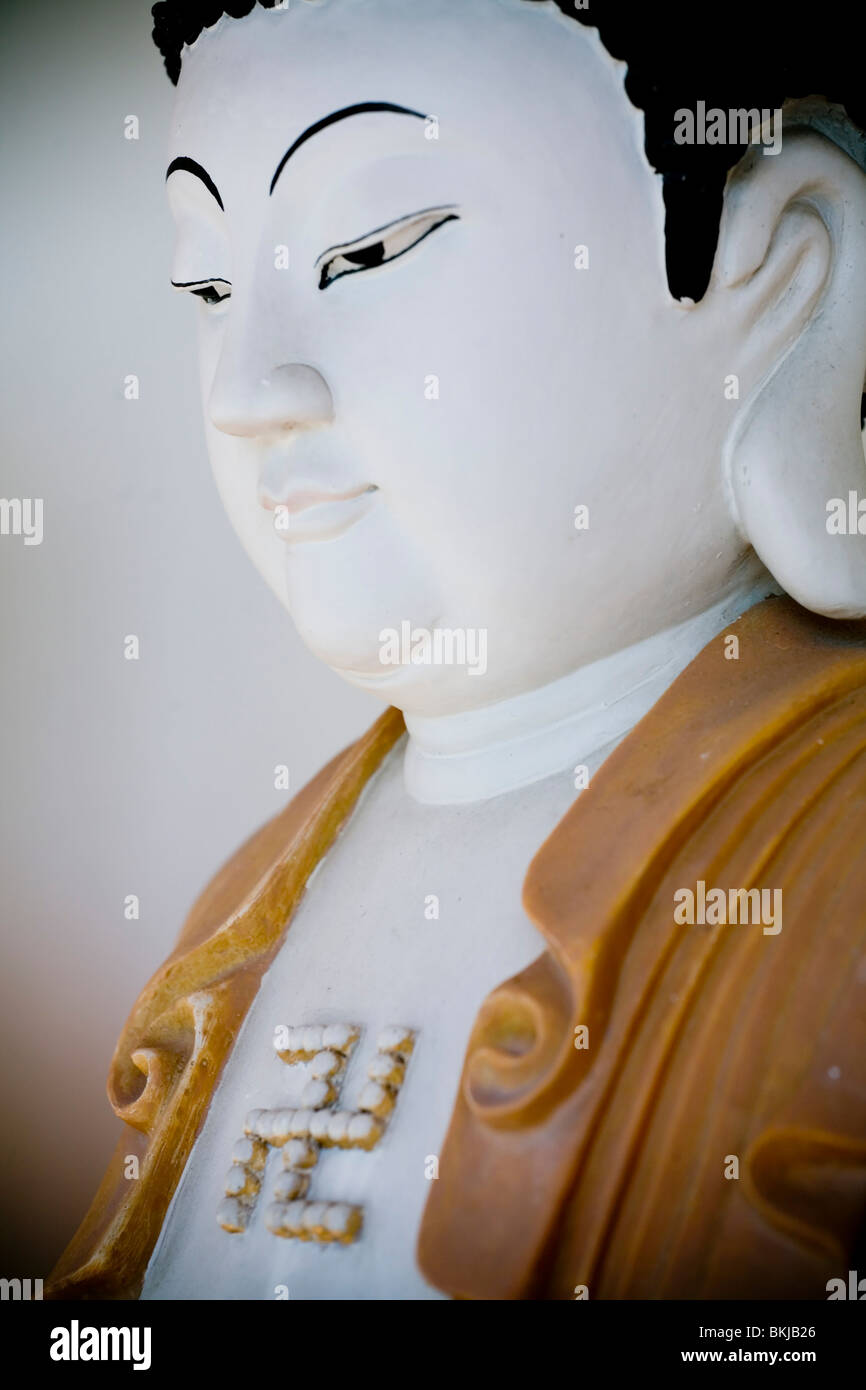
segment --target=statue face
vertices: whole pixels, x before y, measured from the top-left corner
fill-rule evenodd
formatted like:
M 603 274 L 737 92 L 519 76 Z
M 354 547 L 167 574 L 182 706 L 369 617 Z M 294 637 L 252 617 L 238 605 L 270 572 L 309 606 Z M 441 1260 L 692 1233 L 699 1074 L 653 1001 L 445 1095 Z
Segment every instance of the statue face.
M 171 278 L 198 295 L 202 389 L 208 446 L 218 487 L 233 525 L 256 566 L 288 607 L 308 646 L 343 676 L 413 713 L 441 713 L 476 707 L 534 688 L 699 611 L 734 586 L 748 551 L 728 512 L 719 457 L 728 415 L 723 379 L 737 369 L 736 332 L 714 309 L 673 302 L 665 279 L 662 192 L 643 155 L 643 121 L 624 96 L 621 71 L 590 32 L 552 9 L 510 0 L 328 0 L 222 22 L 184 54 L 169 157 L 182 162 L 166 181 L 179 235 Z M 413 630 L 455 629 L 486 634 L 486 671 L 455 664 L 382 664 L 383 632 L 408 622 Z

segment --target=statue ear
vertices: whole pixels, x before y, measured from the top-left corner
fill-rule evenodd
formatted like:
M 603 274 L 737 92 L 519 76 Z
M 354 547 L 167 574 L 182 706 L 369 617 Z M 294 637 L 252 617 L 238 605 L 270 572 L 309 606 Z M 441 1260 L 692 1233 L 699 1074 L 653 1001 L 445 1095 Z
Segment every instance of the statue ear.
M 811 610 L 837 618 L 866 616 L 866 463 L 860 416 L 866 361 L 866 177 L 855 161 L 820 134 L 796 129 L 786 134 L 779 154 L 750 151 L 727 187 L 716 262 L 708 294 L 717 296 L 737 335 L 741 406 L 725 444 L 725 465 L 739 524 L 755 551 L 786 593 Z

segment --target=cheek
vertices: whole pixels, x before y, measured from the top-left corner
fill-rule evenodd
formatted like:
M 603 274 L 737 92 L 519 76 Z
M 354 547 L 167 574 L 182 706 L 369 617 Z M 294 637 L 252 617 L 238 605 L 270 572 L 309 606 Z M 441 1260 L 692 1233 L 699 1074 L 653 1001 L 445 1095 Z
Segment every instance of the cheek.
M 569 438 L 573 395 L 552 379 L 556 363 L 540 361 L 541 333 L 533 334 L 536 349 L 528 348 L 521 330 L 508 313 L 488 322 L 483 334 L 473 311 L 464 317 L 458 296 L 452 296 L 446 282 L 435 305 L 414 298 L 410 308 L 389 305 L 364 327 L 364 353 L 354 357 L 344 345 L 333 353 L 337 424 L 341 435 L 365 462 L 364 472 L 378 484 L 391 514 L 415 532 L 431 528 L 469 530 L 483 543 L 479 524 L 528 486 L 549 468 L 557 469 L 562 443 Z
M 206 429 L 207 446 L 213 475 L 221 502 L 228 518 L 244 549 L 257 570 L 282 603 L 286 603 L 285 554 L 286 546 L 274 530 L 273 514 L 260 506 L 257 499 L 258 470 L 255 460 L 248 456 L 249 447 L 246 442 L 222 434 L 208 425 Z

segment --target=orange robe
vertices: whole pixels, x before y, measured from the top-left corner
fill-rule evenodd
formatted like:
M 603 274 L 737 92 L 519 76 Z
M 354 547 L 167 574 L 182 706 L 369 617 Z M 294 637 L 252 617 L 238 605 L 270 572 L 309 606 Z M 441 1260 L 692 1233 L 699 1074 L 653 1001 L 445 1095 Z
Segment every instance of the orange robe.
M 456 1103 L 421 1227 L 417 1256 L 427 1279 L 456 1298 L 572 1298 L 585 1287 L 590 1298 L 826 1298 L 826 1280 L 848 1275 L 866 1210 L 866 627 L 816 618 L 784 598 L 758 604 L 703 650 L 605 763 L 533 859 L 525 881 L 524 906 L 548 946 L 538 960 L 483 1001 L 469 1044 Z M 175 950 L 142 992 L 118 1043 L 108 1080 L 111 1105 L 128 1126 L 90 1211 L 53 1272 L 49 1297 L 136 1297 L 169 1204 L 246 1011 L 283 938 L 311 871 L 329 848 L 366 782 L 404 729 L 400 712 L 390 708 L 364 737 L 338 757 L 227 863 L 194 906 Z M 782 889 L 783 930 L 767 935 L 760 925 L 677 925 L 673 894 L 700 881 L 710 889 Z M 124 1177 L 125 1159 L 134 1152 L 141 1162 L 138 1181 Z M 740 641 L 735 660 L 726 637 Z

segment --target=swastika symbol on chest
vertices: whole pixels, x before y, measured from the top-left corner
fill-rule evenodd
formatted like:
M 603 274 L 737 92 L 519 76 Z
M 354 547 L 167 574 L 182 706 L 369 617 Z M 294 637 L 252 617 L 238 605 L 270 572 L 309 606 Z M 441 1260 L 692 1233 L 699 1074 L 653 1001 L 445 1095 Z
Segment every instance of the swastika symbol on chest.
M 338 1108 L 347 1067 L 363 1031 L 357 1025 L 339 1024 L 276 1028 L 273 1047 L 287 1066 L 310 1064 L 310 1077 L 302 1093 L 300 1108 L 255 1109 L 247 1116 L 243 1136 L 234 1144 L 231 1164 L 217 1218 L 222 1229 L 235 1235 L 246 1231 L 258 1205 L 271 1149 L 281 1149 L 282 1170 L 265 1213 L 265 1227 L 276 1236 L 312 1241 L 349 1244 L 356 1240 L 363 1225 L 363 1207 L 316 1197 L 309 1191 L 323 1151 L 332 1148 L 372 1151 L 379 1142 L 393 1114 L 416 1038 L 415 1030 L 394 1024 L 382 1030 L 354 1111 Z

